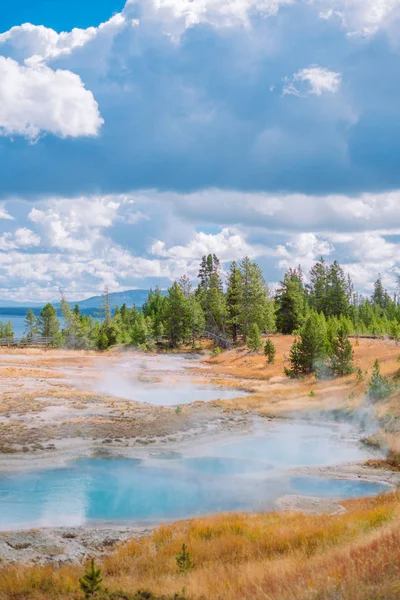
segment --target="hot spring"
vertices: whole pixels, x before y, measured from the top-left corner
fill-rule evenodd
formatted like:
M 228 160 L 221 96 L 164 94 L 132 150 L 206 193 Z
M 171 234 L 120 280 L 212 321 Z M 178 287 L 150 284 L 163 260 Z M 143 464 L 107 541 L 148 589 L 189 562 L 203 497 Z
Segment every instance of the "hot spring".
M 118 523 L 135 524 L 156 523 L 212 513 L 234 511 L 263 511 L 273 509 L 278 498 L 287 494 L 336 498 L 349 498 L 378 494 L 389 489 L 388 485 L 365 482 L 300 476 L 292 471 L 297 467 L 335 465 L 347 462 L 365 460 L 370 455 L 357 441 L 357 437 L 350 426 L 334 424 L 324 426 L 293 423 L 265 423 L 257 421 L 251 433 L 218 439 L 212 442 L 194 442 L 175 448 L 173 452 L 140 450 L 135 458 L 86 459 L 73 462 L 61 468 L 0 474 L 0 530 L 25 529 L 34 527 L 71 526 Z

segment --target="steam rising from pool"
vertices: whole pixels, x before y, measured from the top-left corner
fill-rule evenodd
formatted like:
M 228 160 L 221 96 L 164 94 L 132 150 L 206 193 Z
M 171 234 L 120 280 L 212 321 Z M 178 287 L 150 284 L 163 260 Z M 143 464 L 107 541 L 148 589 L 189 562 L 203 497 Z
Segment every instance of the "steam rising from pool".
M 117 523 L 144 524 L 185 518 L 212 513 L 234 511 L 263 511 L 273 509 L 278 498 L 286 494 L 315 495 L 337 498 L 371 495 L 387 490 L 388 486 L 360 481 L 336 480 L 297 476 L 292 471 L 297 467 L 335 464 L 365 459 L 370 455 L 356 440 L 355 432 L 347 425 L 334 425 L 320 426 L 291 423 L 259 423 L 252 433 L 217 439 L 213 442 L 194 443 L 178 446 L 173 450 L 140 450 L 135 460 L 127 458 L 89 459 L 71 463 L 63 468 L 0 476 L 0 529 L 19 529 L 35 527 Z
M 205 368 L 199 361 L 195 359 L 186 359 L 182 356 L 144 356 L 136 354 L 120 356 L 119 361 L 112 364 L 109 361 L 99 364 L 99 379 L 91 386 L 99 393 L 158 406 L 174 406 L 187 404 L 197 401 L 209 402 L 215 400 L 224 400 L 247 396 L 246 392 L 235 389 L 228 389 L 209 384 L 205 384 L 196 380 L 187 367 Z

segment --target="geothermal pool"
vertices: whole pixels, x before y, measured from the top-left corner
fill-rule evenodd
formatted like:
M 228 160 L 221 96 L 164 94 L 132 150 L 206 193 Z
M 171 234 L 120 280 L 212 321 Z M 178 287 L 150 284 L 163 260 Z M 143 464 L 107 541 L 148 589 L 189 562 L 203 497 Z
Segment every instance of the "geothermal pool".
M 173 451 L 144 451 L 135 458 L 86 459 L 73 462 L 62 468 L 0 475 L 0 530 L 40 527 L 121 523 L 134 524 L 154 523 L 212 513 L 241 510 L 260 511 L 272 509 L 277 499 L 286 494 L 335 498 L 350 498 L 377 494 L 390 489 L 385 484 L 296 476 L 292 471 L 295 467 L 337 464 L 366 459 L 370 454 L 356 442 L 356 436 L 349 426 L 341 425 L 320 426 L 294 423 L 264 424 L 257 423 L 252 433 L 205 443 L 193 443 Z

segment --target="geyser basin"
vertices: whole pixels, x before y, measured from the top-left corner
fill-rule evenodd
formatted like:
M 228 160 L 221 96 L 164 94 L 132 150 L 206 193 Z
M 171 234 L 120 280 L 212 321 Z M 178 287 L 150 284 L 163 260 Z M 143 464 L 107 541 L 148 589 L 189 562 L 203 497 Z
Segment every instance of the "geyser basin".
M 222 388 L 212 384 L 196 381 L 188 368 L 205 369 L 199 360 L 179 355 L 173 356 L 143 356 L 136 354 L 126 354 L 113 364 L 99 364 L 98 377 L 92 387 L 97 392 L 130 400 L 158 406 L 174 406 L 188 404 L 197 401 L 208 402 L 216 400 L 227 400 L 248 395 L 243 390 Z M 86 382 L 81 381 L 76 384 L 81 385 Z
M 240 510 L 262 511 L 272 509 L 278 497 L 288 494 L 347 498 L 380 493 L 389 486 L 356 481 L 319 479 L 293 476 L 288 469 L 306 465 L 326 465 L 367 458 L 369 453 L 354 442 L 348 427 L 335 426 L 326 427 L 286 423 L 270 426 L 262 425 L 252 434 L 181 449 L 181 454 L 172 453 L 147 455 L 140 460 L 124 459 L 94 459 L 77 461 L 63 468 L 24 473 L 0 475 L 0 530 L 32 527 L 82 525 L 98 522 L 116 522 L 139 523 L 178 519 L 202 514 Z

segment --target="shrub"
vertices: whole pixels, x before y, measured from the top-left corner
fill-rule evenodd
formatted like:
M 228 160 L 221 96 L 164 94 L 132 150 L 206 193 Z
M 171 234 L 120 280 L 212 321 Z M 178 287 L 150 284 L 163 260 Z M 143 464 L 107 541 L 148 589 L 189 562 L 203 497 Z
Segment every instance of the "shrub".
M 194 565 L 192 562 L 190 554 L 187 549 L 186 545 L 184 543 L 180 552 L 176 558 L 176 562 L 180 573 L 186 573 L 193 569 Z
M 247 342 L 247 346 L 251 351 L 258 352 L 262 347 L 262 342 L 259 328 L 257 324 L 256 323 L 251 326 L 248 337 Z
M 267 362 L 271 364 L 274 363 L 276 354 L 276 350 L 275 346 L 270 338 L 269 337 L 266 341 L 264 348 L 264 353 L 267 358 Z
M 340 326 L 331 343 L 332 348 L 331 365 L 332 372 L 339 377 L 343 377 L 349 375 L 353 372 L 353 361 L 354 355 L 352 347 L 348 337 L 347 331 L 344 327 Z
M 85 600 L 98 597 L 98 596 L 101 591 L 101 586 L 102 580 L 101 573 L 100 569 L 96 569 L 93 557 L 91 560 L 90 566 L 85 572 L 82 578 L 79 579 L 80 588 L 84 595 Z
M 374 364 L 372 375 L 369 384 L 368 393 L 368 397 L 374 401 L 378 401 L 383 400 L 390 396 L 393 391 L 393 387 L 389 380 L 381 374 L 380 369 L 380 365 L 377 359 Z

